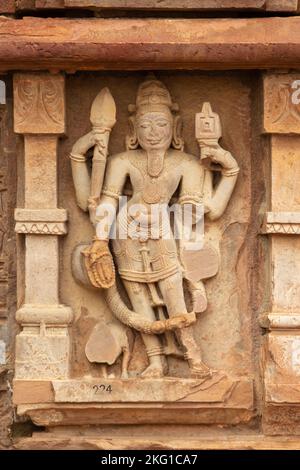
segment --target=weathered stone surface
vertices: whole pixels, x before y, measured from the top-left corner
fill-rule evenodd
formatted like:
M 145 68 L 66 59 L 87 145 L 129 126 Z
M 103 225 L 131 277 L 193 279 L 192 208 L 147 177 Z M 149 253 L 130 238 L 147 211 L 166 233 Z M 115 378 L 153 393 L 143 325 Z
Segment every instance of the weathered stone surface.
M 25 175 L 25 208 L 30 209 L 38 209 L 51 208 L 55 209 L 57 206 L 57 177 L 56 173 L 57 147 L 57 138 L 54 136 L 32 136 L 26 135 L 25 140 L 25 169 L 24 167 Z
M 13 400 L 15 404 L 23 402 L 30 402 L 34 401 L 40 403 L 53 400 L 53 389 L 51 381 L 41 380 L 34 380 L 30 381 L 30 387 L 28 387 L 28 382 L 16 379 L 14 379 L 13 386 L 14 386 L 13 393 Z
M 229 424 L 250 423 L 255 415 L 254 410 L 225 407 L 219 405 L 188 403 L 153 403 L 87 403 L 83 404 L 75 403 L 71 404 L 49 403 L 19 405 L 17 408 L 18 415 L 22 416 L 24 415 L 29 416 L 36 425 L 49 427 L 70 425 L 74 426 L 89 425 L 105 425 L 109 424 L 120 425 L 124 424 L 128 425 L 165 424 L 171 425 L 169 429 L 172 429 L 172 425 L 193 424 L 193 425 L 202 424 Z
M 238 184 L 224 220 L 217 225 L 208 224 L 208 238 L 222 254 L 218 278 L 208 281 L 208 311 L 197 321 L 196 336 L 204 350 L 204 360 L 217 369 L 226 371 L 226 378 L 210 385 L 208 381 L 193 388 L 192 397 L 185 398 L 191 384 L 184 361 L 174 357 L 169 368 L 176 379 L 160 379 L 148 390 L 146 380 L 103 379 L 97 364 L 87 365 L 83 358 L 86 340 L 94 323 L 110 316 L 98 291 L 86 292 L 71 279 L 70 259 L 73 248 L 84 239 L 88 241 L 92 233 L 88 224 L 75 206 L 67 155 L 73 142 L 85 132 L 91 101 L 100 84 L 112 86 L 120 117 L 112 137 L 110 153 L 123 151 L 120 137 L 124 138 L 128 104 L 132 103 L 136 88 L 141 79 L 137 74 L 78 74 L 69 78 L 68 103 L 70 137 L 59 146 L 59 192 L 56 186 L 56 136 L 44 135 L 49 125 L 55 135 L 64 129 L 64 118 L 56 128 L 54 112 L 48 124 L 36 110 L 33 114 L 39 134 L 31 135 L 35 128 L 27 115 L 23 124 L 22 108 L 15 128 L 26 134 L 25 147 L 25 209 L 19 216 L 25 228 L 17 232 L 26 233 L 26 270 L 20 258 L 20 277 L 25 270 L 26 303 L 16 316 L 25 329 L 17 338 L 17 370 L 15 387 L 19 415 L 26 414 L 38 425 L 55 426 L 106 423 L 190 423 L 225 424 L 250 423 L 257 411 L 253 409 L 252 378 L 256 379 L 258 404 L 261 390 L 255 352 L 259 341 L 256 313 L 259 295 L 255 291 L 258 280 L 254 240 L 261 220 L 257 217 L 261 179 L 258 146 L 254 143 L 258 127 L 256 123 L 257 109 L 252 103 L 257 83 L 254 75 L 249 78 L 241 73 L 205 74 L 164 74 L 169 86 L 184 111 L 187 152 L 197 152 L 192 118 L 204 100 L 210 99 L 231 129 L 224 132 L 224 144 L 234 155 L 241 167 L 242 180 Z M 58 68 L 75 66 L 90 68 L 112 67 L 112 61 L 119 57 L 124 68 L 149 68 L 156 64 L 178 67 L 179 63 L 194 69 L 209 60 L 209 67 L 238 67 L 250 67 L 267 65 L 271 41 L 274 67 L 274 49 L 280 63 L 293 57 L 282 54 L 281 44 L 287 44 L 286 26 L 280 27 L 274 44 L 275 26 L 291 24 L 274 18 L 267 24 L 257 20 L 255 28 L 249 19 L 238 22 L 225 21 L 189 22 L 191 30 L 187 33 L 176 21 L 132 22 L 129 33 L 130 47 L 120 43 L 129 22 L 118 22 L 115 32 L 106 30 L 108 23 L 103 21 L 103 34 L 87 19 L 89 31 L 78 20 L 65 20 L 56 24 L 50 32 L 35 44 L 41 61 L 32 66 L 58 69 L 53 64 L 57 60 Z M 299 303 L 299 247 L 296 237 L 284 236 L 297 226 L 299 208 L 296 183 L 298 138 L 288 135 L 272 138 L 272 174 L 271 205 L 265 219 L 267 233 L 276 233 L 271 242 L 272 280 L 274 284 L 268 326 L 273 330 L 268 339 L 265 391 L 269 409 L 272 404 L 288 407 L 298 399 L 299 361 L 298 355 Z M 60 267 L 57 237 L 37 235 L 44 227 L 38 224 L 47 222 L 51 234 L 52 222 L 64 224 L 65 220 L 57 220 L 57 202 L 70 210 L 70 236 L 62 242 Z M 140 341 L 133 337 L 133 360 L 129 367 L 129 374 L 140 373 L 145 364 Z M 72 328 L 72 356 L 66 324 L 72 319 L 71 310 L 59 305 L 59 295 L 74 308 L 77 320 L 81 317 L 81 328 Z M 96 400 L 90 392 L 101 389 L 101 385 L 113 385 L 113 397 Z M 36 52 L 32 46 L 32 28 L 25 45 L 17 35 L 17 47 L 24 47 L 33 63 Z M 215 66 L 225 44 L 227 48 L 227 59 Z M 121 366 L 119 358 L 110 372 L 119 377 Z M 162 25 L 168 25 L 161 35 L 164 46 L 155 42 Z M 263 51 L 257 63 L 257 49 L 251 53 L 253 45 Z M 43 28 L 42 19 L 35 32 L 37 37 Z M 137 48 L 136 57 L 130 55 L 133 44 Z M 297 32 L 290 52 L 300 39 Z M 55 42 L 55 28 L 60 30 L 59 39 Z M 246 30 L 249 37 L 255 37 L 255 45 L 246 38 Z M 43 99 L 38 98 L 38 107 L 44 108 Z M 174 62 L 178 38 L 181 42 Z M 21 58 L 20 67 L 30 64 Z M 239 57 L 230 43 L 238 46 Z M 292 123 L 285 122 L 284 134 Z M 38 86 L 34 92 L 35 97 L 40 95 Z M 86 46 L 92 35 L 92 45 Z M 116 40 L 110 42 L 110 33 Z
M 11 4 L 16 3 L 17 10 L 28 9 L 46 9 L 69 8 L 97 9 L 102 10 L 120 9 L 121 10 L 142 10 L 147 11 L 156 10 L 169 11 L 184 10 L 189 11 L 200 10 L 230 10 L 237 11 L 241 10 L 252 11 L 282 11 L 295 12 L 297 9 L 297 0 L 188 0 L 183 3 L 181 0 L 151 0 L 146 2 L 143 0 L 18 0 L 17 4 L 14 0 L 9 0 Z M 7 6 L 5 6 L 3 12 L 6 12 Z
M 294 73 L 295 74 L 280 73 L 278 74 L 273 74 L 265 75 L 264 80 L 264 132 L 270 133 L 289 134 L 293 133 L 300 134 L 300 74 Z
M 299 413 L 295 411 L 294 404 L 299 403 L 300 361 L 299 321 L 300 303 L 300 279 L 299 275 L 300 255 L 300 247 L 298 235 L 300 231 L 299 221 L 300 205 L 298 186 L 300 165 L 298 155 L 299 139 L 298 135 L 300 119 L 298 98 L 299 78 L 296 74 L 269 74 L 264 77 L 264 132 L 275 133 L 270 139 L 271 162 L 270 169 L 270 207 L 272 211 L 265 214 L 262 231 L 270 236 L 270 290 L 269 313 L 262 316 L 262 326 L 267 327 L 270 331 L 263 341 L 262 363 L 264 372 L 265 403 L 263 413 L 263 431 L 269 434 L 289 434 L 292 430 L 299 433 Z
M 294 405 L 291 403 L 287 404 L 273 403 L 268 403 L 265 408 L 262 421 L 263 427 L 263 432 L 268 435 L 274 438 L 281 436 L 290 436 L 286 439 L 292 438 L 292 436 L 298 436 L 300 432 L 300 420 L 299 405 Z
M 49 9 L 53 8 L 55 9 L 60 8 L 64 8 L 64 6 L 66 6 L 65 0 L 35 0 L 35 7 L 38 9 L 44 9 L 42 8 Z
M 66 70 L 70 72 L 76 70 L 131 69 L 176 69 L 176 67 L 192 69 L 261 68 L 295 67 L 299 63 L 300 21 L 298 17 L 282 18 L 238 19 L 191 19 L 101 19 L 69 20 L 30 18 L 22 20 L 13 20 L 1 17 L 0 24 L 1 33 L 0 42 L 0 70 L 13 70 L 18 65 L 18 69 L 45 70 Z M 293 31 L 293 42 L 290 41 L 290 31 Z
M 72 310 L 68 307 L 64 305 L 48 304 L 24 304 L 16 313 L 16 321 L 22 325 L 28 325 L 44 323 L 49 325 L 67 325 L 72 322 L 73 317 Z
M 269 11 L 297 11 L 297 0 L 212 0 L 188 0 L 183 3 L 181 0 L 151 0 L 146 2 L 142 0 L 70 0 L 64 0 L 65 6 L 87 8 L 91 7 L 95 8 L 132 9 L 155 10 L 235 10 L 263 10 L 265 9 Z M 43 0 L 37 0 L 39 5 L 47 4 L 47 1 Z
M 0 269 L 0 341 L 1 345 L 0 376 L 0 449 L 7 449 L 11 444 L 11 427 L 14 420 L 14 413 L 11 401 L 11 382 L 13 369 L 15 325 L 14 317 L 16 297 L 16 256 L 15 237 L 12 225 L 14 207 L 16 206 L 16 190 L 17 180 L 16 175 L 17 151 L 16 147 L 17 143 L 13 131 L 11 85 L 10 80 L 5 77 L 1 77 L 1 81 L 5 82 L 5 104 L 0 105 L 0 138 L 1 142 L 0 151 Z
M 300 312 L 300 274 L 299 270 L 300 256 L 300 238 L 298 237 L 294 238 L 291 243 L 286 235 L 277 235 L 272 238 L 272 252 L 271 256 L 272 264 L 272 281 L 273 285 L 272 294 L 272 311 L 277 312 L 286 311 L 287 313 Z
M 87 381 L 68 381 L 70 382 L 57 381 L 53 382 L 54 394 L 54 402 L 77 402 L 81 403 L 90 402 L 111 402 L 124 403 L 134 402 L 138 403 L 153 402 L 187 402 L 219 404 L 222 403 L 224 407 L 234 407 L 251 409 L 253 406 L 253 394 L 251 381 L 235 381 L 227 377 L 221 373 L 216 373 L 212 378 L 205 381 L 201 380 L 167 378 L 154 380 L 148 379 L 129 379 L 125 381 L 114 379 L 106 379 Z M 235 393 L 239 398 L 237 402 L 234 397 Z
M 14 380 L 14 404 L 46 403 L 52 401 L 56 403 L 62 402 L 75 403 L 128 403 L 132 402 L 136 403 L 185 402 L 198 404 L 202 403 L 208 406 L 223 406 L 227 408 L 238 408 L 253 409 L 253 385 L 251 381 L 230 379 L 221 373 L 217 373 L 213 378 L 206 381 L 187 379 L 174 379 L 170 378 L 153 380 L 147 379 L 140 381 L 136 379 L 123 380 L 102 378 L 98 380 L 93 379 L 47 382 Z
M 65 118 L 64 77 L 61 75 L 39 74 L 14 74 L 14 97 L 15 101 L 14 112 L 14 129 L 16 133 L 27 134 L 62 134 L 65 130 Z
M 298 212 L 268 212 L 265 214 L 262 226 L 262 233 L 267 234 L 275 234 L 296 235 L 300 235 L 300 211 Z M 274 196 L 277 197 L 277 193 L 278 192 L 274 191 Z
M 269 334 L 266 346 L 267 350 L 266 355 L 267 359 L 265 376 L 266 390 L 268 390 L 269 385 L 293 384 L 295 385 L 300 383 L 300 338 L 296 331 L 290 331 L 287 334 L 278 328 Z M 293 402 L 297 401 L 296 396 L 291 395 L 290 397 Z M 269 399 L 266 401 L 273 401 Z
M 266 10 L 268 11 L 272 11 L 285 12 L 285 11 L 292 12 L 296 12 L 297 10 L 298 4 L 298 0 L 266 0 L 265 5 Z
M 261 316 L 260 322 L 261 326 L 265 328 L 269 328 L 271 330 L 282 329 L 286 330 L 300 328 L 300 313 L 286 313 L 275 312 L 267 314 Z
M 294 136 L 272 135 L 271 140 L 272 164 L 271 185 L 270 189 L 271 199 L 271 210 L 275 212 L 290 212 L 288 211 L 300 212 L 299 178 L 300 178 L 300 136 Z
M 262 435 L 254 436 L 252 434 L 235 436 L 227 436 L 224 439 L 224 429 L 222 436 L 202 437 L 189 437 L 188 439 L 176 438 L 161 438 L 157 437 L 131 438 L 117 437 L 113 438 L 73 437 L 63 436 L 59 437 L 49 436 L 48 432 L 43 435 L 40 433 L 31 438 L 21 438 L 15 440 L 13 448 L 19 450 L 125 450 L 181 450 L 185 449 L 214 450 L 299 450 L 299 438 L 292 436 L 286 438 L 274 436 L 270 437 Z M 295 428 L 292 428 L 291 434 L 295 433 Z
M 0 0 L 0 14 L 7 13 L 13 14 L 15 11 L 15 0 Z
M 200 316 L 196 325 L 196 336 L 203 348 L 203 358 L 212 368 L 225 371 L 230 375 L 252 375 L 251 344 L 249 298 L 249 285 L 245 267 L 251 262 L 248 257 L 255 251 L 241 248 L 245 244 L 252 243 L 250 237 L 245 241 L 247 229 L 252 223 L 250 219 L 250 147 L 244 144 L 251 135 L 248 117 L 250 89 L 246 86 L 246 82 L 233 74 L 228 74 L 224 82 L 221 74 L 211 81 L 206 74 L 175 74 L 163 73 L 158 76 L 165 82 L 182 110 L 186 109 L 187 102 L 190 110 L 185 112 L 183 134 L 187 152 L 197 155 L 199 151 L 194 135 L 194 115 L 200 110 L 205 100 L 214 100 L 219 102 L 218 112 L 222 118 L 224 134 L 223 139 L 224 146 L 232 151 L 241 166 L 241 170 L 245 177 L 238 180 L 234 195 L 223 220 L 209 228 L 209 237 L 214 247 L 218 248 L 218 241 L 223 233 L 224 240 L 221 247 L 221 256 L 224 260 L 224 264 L 217 277 L 208 282 L 208 311 Z M 87 289 L 75 282 L 70 271 L 70 260 L 75 246 L 83 239 L 87 242 L 92 236 L 88 218 L 75 204 L 69 164 L 65 156 L 69 153 L 73 143 L 87 130 L 86 123 L 89 118 L 91 102 L 102 87 L 108 86 L 115 99 L 118 112 L 118 121 L 112 133 L 110 143 L 110 154 L 123 152 L 126 132 L 127 106 L 134 101 L 137 87 L 144 76 L 135 74 L 117 77 L 96 76 L 79 74 L 67 78 L 67 101 L 72 103 L 68 113 L 68 139 L 63 141 L 59 151 L 60 194 L 62 206 L 67 208 L 70 215 L 68 236 L 64 240 L 61 291 L 65 303 L 72 305 L 76 319 L 82 318 L 80 329 L 74 326 L 74 359 L 71 370 L 79 377 L 83 374 L 90 374 L 96 377 L 101 375 L 98 367 L 87 364 L 84 351 L 86 342 L 95 323 L 91 326 L 90 322 L 109 319 L 111 315 L 102 296 L 92 289 Z M 141 373 L 148 363 L 140 345 L 133 348 L 129 369 L 129 373 Z M 181 361 L 174 358 L 170 362 L 170 374 L 187 376 L 188 372 Z M 120 375 L 120 362 L 108 371 Z M 231 127 L 231 116 L 237 116 L 235 127 Z M 219 100 L 213 99 L 216 88 L 219 90 Z M 74 94 L 79 100 L 71 101 Z M 212 267 L 216 271 L 217 265 L 213 262 Z M 139 342 L 135 338 L 135 346 Z
M 62 379 L 68 377 L 69 373 L 69 362 L 70 350 L 68 332 L 65 328 L 50 328 L 42 327 L 38 333 L 34 327 L 25 327 L 21 333 L 16 337 L 16 350 L 15 377 L 18 379 L 48 379 L 53 378 Z

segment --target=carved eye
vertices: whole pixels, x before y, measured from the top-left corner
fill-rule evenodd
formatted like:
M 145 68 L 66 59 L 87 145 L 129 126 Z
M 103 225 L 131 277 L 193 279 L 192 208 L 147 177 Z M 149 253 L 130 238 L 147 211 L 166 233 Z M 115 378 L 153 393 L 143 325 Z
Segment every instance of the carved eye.
M 161 121 L 156 124 L 160 127 L 165 127 L 169 124 L 168 123 L 167 121 Z

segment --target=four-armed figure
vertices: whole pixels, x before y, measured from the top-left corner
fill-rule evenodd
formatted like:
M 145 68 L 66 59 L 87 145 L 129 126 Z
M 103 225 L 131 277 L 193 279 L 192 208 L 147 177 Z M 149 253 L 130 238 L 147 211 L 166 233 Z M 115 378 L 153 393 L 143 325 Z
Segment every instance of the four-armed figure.
M 163 83 L 151 77 L 140 85 L 135 105 L 130 106 L 130 133 L 126 139 L 127 151 L 106 158 L 110 131 L 115 121 L 115 111 L 114 102 L 108 90 L 104 88 L 93 104 L 94 108 L 98 106 L 98 112 L 92 109 L 93 130 L 78 141 L 74 146 L 71 153 L 72 169 L 78 204 L 84 210 L 89 210 L 92 223 L 97 227 L 96 206 L 103 231 L 96 231 L 93 243 L 83 251 L 82 259 L 92 286 L 103 288 L 108 304 L 115 315 L 122 323 L 141 332 L 150 365 L 142 373 L 142 377 L 160 377 L 167 373 L 166 355 L 172 350 L 171 331 L 175 332 L 176 340 L 173 344 L 179 344 L 193 377 L 209 377 L 212 371 L 201 361 L 201 353 L 193 334 L 194 312 L 188 312 L 185 299 L 183 280 L 185 276 L 181 251 L 173 235 L 165 236 L 171 226 L 171 219 L 162 222 L 153 216 L 152 205 L 166 206 L 176 198 L 178 204 L 196 208 L 204 205 L 204 212 L 211 221 L 222 215 L 232 194 L 239 170 L 237 163 L 230 153 L 219 146 L 219 130 L 211 128 L 219 124 L 208 103 L 203 107 L 202 120 L 198 127 L 203 124 L 203 134 L 200 129 L 196 136 L 201 148 L 201 159 L 183 152 L 184 143 L 180 135 L 181 125 L 177 107 Z M 113 206 L 117 212 L 116 228 L 120 230 L 128 229 L 136 217 L 140 220 L 140 237 L 127 231 L 128 237 L 109 240 L 113 221 L 106 209 Z M 115 283 L 114 263 L 128 295 L 132 309 L 126 306 Z M 94 147 L 93 169 L 90 177 L 85 155 L 90 147 Z M 222 172 L 218 184 L 213 188 L 213 177 L 205 178 L 206 174 L 211 175 L 214 170 Z M 127 204 L 117 211 L 120 196 L 130 194 Z M 137 205 L 143 209 L 138 214 L 132 210 Z M 152 236 L 154 224 L 156 229 L 156 236 Z M 210 119 L 214 119 L 212 127 Z

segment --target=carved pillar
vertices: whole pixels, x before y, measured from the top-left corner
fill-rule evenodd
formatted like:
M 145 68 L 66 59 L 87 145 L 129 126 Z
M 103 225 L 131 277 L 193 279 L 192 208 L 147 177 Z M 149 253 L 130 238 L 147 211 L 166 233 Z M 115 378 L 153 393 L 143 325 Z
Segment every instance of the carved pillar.
M 16 233 L 25 235 L 24 303 L 17 312 L 16 317 L 23 329 L 16 339 L 16 379 L 26 379 L 67 378 L 69 367 L 69 344 L 68 325 L 72 319 L 72 313 L 70 308 L 59 303 L 59 236 L 66 233 L 67 212 L 57 207 L 57 146 L 59 135 L 65 133 L 64 77 L 60 75 L 51 75 L 47 73 L 39 74 L 15 74 L 14 79 L 14 132 L 24 135 L 24 180 L 24 208 L 15 209 Z
M 270 177 L 269 211 L 264 215 L 263 232 L 270 237 L 270 310 L 262 319 L 262 325 L 270 331 L 264 340 L 264 352 L 263 359 L 265 393 L 264 432 L 271 434 L 286 434 L 299 432 L 300 404 L 300 214 L 300 193 L 299 189 L 300 173 L 300 106 L 297 102 L 296 80 L 300 80 L 300 74 L 267 74 L 264 78 L 264 131 L 270 135 L 270 150 L 271 154 Z

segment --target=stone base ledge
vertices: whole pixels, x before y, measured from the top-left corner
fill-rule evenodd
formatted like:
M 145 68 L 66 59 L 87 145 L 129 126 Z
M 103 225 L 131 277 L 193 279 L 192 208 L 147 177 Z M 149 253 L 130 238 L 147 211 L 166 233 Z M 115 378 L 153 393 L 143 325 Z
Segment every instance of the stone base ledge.
M 252 380 L 242 379 L 231 379 L 223 375 L 218 380 L 212 379 L 205 381 L 201 380 L 169 378 L 159 379 L 108 379 L 72 380 L 14 380 L 13 388 L 14 392 L 14 402 L 17 406 L 17 414 L 29 416 L 36 425 L 45 426 L 76 425 L 81 424 L 91 425 L 104 424 L 147 424 L 154 423 L 197 424 L 201 423 L 234 424 L 250 421 L 255 415 L 253 400 L 253 385 Z
M 182 403 L 205 404 L 212 406 L 253 409 L 253 385 L 252 380 L 243 379 L 232 379 L 221 373 L 217 373 L 210 379 L 204 380 L 173 378 L 149 379 L 143 378 L 115 379 L 94 379 L 41 381 L 37 380 L 14 380 L 14 404 L 27 404 L 40 402 L 69 403 L 88 403 L 119 404 L 121 407 L 123 403 L 167 403 L 178 404 Z
M 17 450 L 123 450 L 188 450 L 192 449 L 197 450 L 296 450 L 300 449 L 300 437 L 293 436 L 289 437 L 266 436 L 262 434 L 240 436 L 229 436 L 225 438 L 216 438 L 216 436 L 201 436 L 201 438 L 162 439 L 157 437 L 133 438 L 124 437 L 119 439 L 112 435 L 105 438 L 85 437 L 71 437 L 67 436 L 53 437 L 45 432 L 31 438 L 21 438 L 14 441 L 13 448 Z

